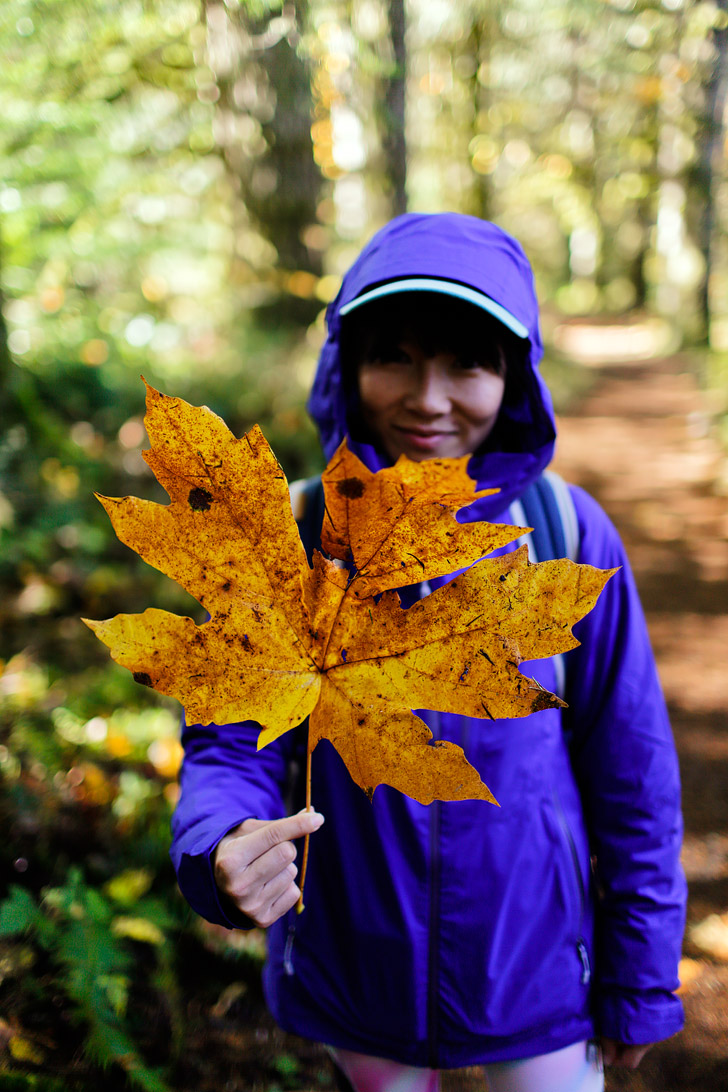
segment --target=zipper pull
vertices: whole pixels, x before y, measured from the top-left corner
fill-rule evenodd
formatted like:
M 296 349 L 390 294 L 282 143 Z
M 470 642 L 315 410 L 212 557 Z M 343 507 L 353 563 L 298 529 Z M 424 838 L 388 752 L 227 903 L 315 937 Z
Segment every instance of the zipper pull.
M 576 946 L 582 966 L 581 984 L 585 985 L 589 983 L 591 978 L 591 967 L 588 952 L 585 944 L 583 940 L 579 939 Z
M 283 958 L 283 964 L 286 975 L 293 976 L 295 972 L 292 960 L 292 952 L 296 929 L 295 924 L 291 924 L 289 928 L 286 941 Z

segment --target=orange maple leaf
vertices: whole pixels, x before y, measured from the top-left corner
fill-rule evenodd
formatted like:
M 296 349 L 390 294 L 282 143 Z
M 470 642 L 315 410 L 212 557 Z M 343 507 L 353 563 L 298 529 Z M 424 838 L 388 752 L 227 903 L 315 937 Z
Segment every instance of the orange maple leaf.
M 309 717 L 309 755 L 320 739 L 328 738 L 339 751 L 351 775 L 370 797 L 379 783 L 387 783 L 421 802 L 475 798 L 496 802 L 458 745 L 437 741 L 412 707 L 491 718 L 521 716 L 565 703 L 517 670 L 522 660 L 550 656 L 578 645 L 570 627 L 590 610 L 611 573 L 565 560 L 530 565 L 525 546 L 503 557 L 480 560 L 483 554 L 520 536 L 523 528 L 457 523 L 453 512 L 479 495 L 465 473 L 465 459 L 413 463 L 402 456 L 394 467 L 373 475 L 343 446 L 324 473 L 327 516 L 323 533 L 324 547 L 353 566 L 345 569 L 316 551 L 310 568 L 293 518 L 285 475 L 257 425 L 237 440 L 218 415 L 148 388 L 146 425 L 152 448 L 143 455 L 172 500 L 167 506 L 133 498 L 100 498 L 120 539 L 188 590 L 211 615 L 205 624 L 154 609 L 99 622 L 84 620 L 135 679 L 181 701 L 189 720 L 205 723 L 251 719 L 260 722 L 259 749 Z M 405 610 L 394 588 L 467 567 L 456 579 Z

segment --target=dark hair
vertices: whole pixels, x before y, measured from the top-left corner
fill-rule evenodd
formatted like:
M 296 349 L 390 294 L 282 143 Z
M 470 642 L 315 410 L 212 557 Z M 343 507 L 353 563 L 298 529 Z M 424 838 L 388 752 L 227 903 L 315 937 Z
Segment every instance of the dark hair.
M 462 359 L 476 360 L 492 369 L 497 375 L 506 376 L 510 364 L 523 357 L 523 342 L 500 322 L 475 305 L 440 293 L 428 292 L 403 292 L 368 303 L 343 318 L 340 346 L 343 372 L 348 381 L 353 381 L 360 363 L 384 359 L 389 349 L 397 344 L 405 334 L 415 337 L 419 345 L 428 353 L 447 351 Z

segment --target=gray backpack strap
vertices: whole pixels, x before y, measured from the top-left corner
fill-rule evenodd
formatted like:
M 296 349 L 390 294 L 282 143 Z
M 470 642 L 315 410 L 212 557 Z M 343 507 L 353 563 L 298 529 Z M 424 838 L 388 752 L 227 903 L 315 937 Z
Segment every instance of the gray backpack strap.
M 572 496 L 568 485 L 557 473 L 547 470 L 542 476 L 548 483 L 552 491 L 557 510 L 561 518 L 561 524 L 566 546 L 565 557 L 573 561 L 577 561 L 580 547 L 580 540 L 578 520 Z
M 565 557 L 576 562 L 579 551 L 579 532 L 577 515 L 569 488 L 560 476 L 552 471 L 545 471 L 524 493 L 521 499 L 513 502 L 509 510 L 509 517 L 514 524 L 534 527 L 533 531 L 519 538 L 518 545 L 527 544 L 531 563 Z M 555 693 L 563 698 L 565 690 L 565 666 L 563 654 L 552 657 L 556 674 Z

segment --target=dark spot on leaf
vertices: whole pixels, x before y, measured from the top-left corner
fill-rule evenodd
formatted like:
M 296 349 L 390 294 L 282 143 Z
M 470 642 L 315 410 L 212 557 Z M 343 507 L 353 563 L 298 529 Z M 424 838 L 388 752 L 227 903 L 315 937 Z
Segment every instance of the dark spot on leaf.
M 337 483 L 337 492 L 341 495 L 350 499 L 359 499 L 363 494 L 365 489 L 364 484 L 358 477 L 351 477 L 344 479 Z
M 364 718 L 360 718 L 362 719 L 358 719 L 357 723 L 360 727 L 363 723 L 364 725 Z
M 499 579 L 502 583 L 503 582 L 506 580 L 506 576 L 505 574 L 501 574 L 499 577 Z
M 190 492 L 188 498 L 188 502 L 191 508 L 195 511 L 206 511 L 210 509 L 213 499 L 212 494 L 200 487 L 195 487 Z
M 134 681 L 140 684 L 148 687 L 152 687 L 152 682 L 151 678 L 149 674 L 145 672 L 134 672 L 133 677 Z
M 242 644 L 243 648 L 247 651 L 251 651 L 252 649 L 251 643 L 247 634 L 243 634 L 242 640 Z
M 341 652 L 341 657 L 343 662 L 346 663 L 347 661 L 347 656 L 348 650 L 346 649 L 342 649 Z
M 222 590 L 226 591 L 230 589 L 231 585 L 231 581 L 225 581 L 222 586 Z

